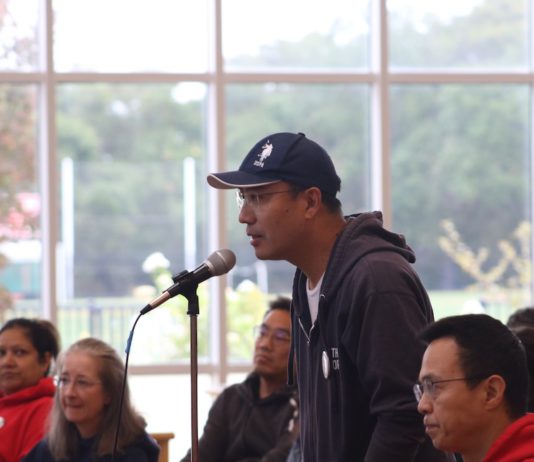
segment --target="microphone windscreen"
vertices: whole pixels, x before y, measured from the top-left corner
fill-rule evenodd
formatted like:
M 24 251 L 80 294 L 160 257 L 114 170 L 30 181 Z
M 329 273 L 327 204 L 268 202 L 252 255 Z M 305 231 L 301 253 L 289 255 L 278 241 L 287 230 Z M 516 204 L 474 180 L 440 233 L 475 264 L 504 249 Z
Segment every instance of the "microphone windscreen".
M 227 249 L 221 249 L 212 253 L 207 259 L 206 263 L 209 265 L 211 274 L 214 276 L 222 275 L 230 271 L 234 266 L 236 262 L 236 256 L 231 250 Z

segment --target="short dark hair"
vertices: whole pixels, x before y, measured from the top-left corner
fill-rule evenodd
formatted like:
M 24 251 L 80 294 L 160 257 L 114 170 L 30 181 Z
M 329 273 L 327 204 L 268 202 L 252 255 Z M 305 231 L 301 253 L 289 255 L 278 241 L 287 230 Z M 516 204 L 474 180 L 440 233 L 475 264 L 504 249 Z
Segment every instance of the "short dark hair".
M 466 384 L 473 388 L 485 378 L 495 374 L 500 375 L 506 383 L 504 395 L 510 417 L 514 419 L 526 414 L 529 381 L 528 376 L 526 356 L 524 349 L 520 341 L 504 324 L 488 315 L 482 314 L 470 314 L 443 318 L 428 326 L 419 334 L 420 338 L 428 344 L 435 340 L 448 337 L 453 339 L 459 347 L 459 363 L 466 377 L 477 377 Z
M 321 191 L 321 201 L 325 206 L 329 212 L 334 213 L 342 213 L 342 205 L 340 200 L 335 196 Z M 295 194 L 295 195 L 310 188 L 301 186 L 291 183 L 290 183 Z
M 534 329 L 534 307 L 527 306 L 519 309 L 510 315 L 507 322 L 507 326 L 513 330 L 520 327 L 524 326 L 528 326 Z
M 17 328 L 23 330 L 35 349 L 37 350 L 39 359 L 44 360 L 45 354 L 49 352 L 53 360 L 57 358 L 60 348 L 60 336 L 55 326 L 50 321 L 42 319 L 14 318 L 7 321 L 0 329 L 0 334 L 8 330 Z
M 534 327 L 520 326 L 512 330 L 522 343 L 526 353 L 529 378 L 529 391 L 528 404 L 527 408 L 528 412 L 534 412 Z
M 269 302 L 269 308 L 267 312 L 278 309 L 286 311 L 290 311 L 291 303 L 291 299 L 288 297 L 280 295 L 277 296 L 277 297 Z

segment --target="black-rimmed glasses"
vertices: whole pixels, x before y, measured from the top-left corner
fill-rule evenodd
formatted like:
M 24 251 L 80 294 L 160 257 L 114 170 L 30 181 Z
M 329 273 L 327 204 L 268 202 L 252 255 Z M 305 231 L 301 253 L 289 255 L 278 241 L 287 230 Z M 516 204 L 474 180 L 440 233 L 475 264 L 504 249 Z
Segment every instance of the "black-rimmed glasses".
M 286 343 L 290 341 L 290 332 L 287 330 L 279 328 L 271 328 L 264 324 L 261 325 L 257 326 L 256 325 L 253 329 L 254 334 L 256 338 L 263 338 L 268 337 L 272 338 L 275 342 L 282 343 Z
M 480 380 L 485 378 L 485 376 L 476 376 L 474 377 L 467 377 L 457 378 L 438 380 L 432 380 L 428 378 L 424 379 L 420 382 L 415 383 L 413 387 L 413 392 L 418 403 L 420 402 L 425 392 L 431 399 L 435 399 L 437 395 L 437 389 L 436 385 L 438 384 L 457 381 L 461 381 Z

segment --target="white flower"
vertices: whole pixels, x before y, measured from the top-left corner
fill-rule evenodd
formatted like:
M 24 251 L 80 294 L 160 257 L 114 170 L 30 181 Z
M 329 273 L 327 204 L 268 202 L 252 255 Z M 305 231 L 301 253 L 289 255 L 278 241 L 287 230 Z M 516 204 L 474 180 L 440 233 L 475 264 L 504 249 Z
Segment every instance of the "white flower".
M 160 252 L 154 252 L 148 256 L 145 260 L 142 265 L 142 269 L 145 273 L 150 274 L 159 269 L 165 269 L 169 268 L 170 264 L 169 260 Z

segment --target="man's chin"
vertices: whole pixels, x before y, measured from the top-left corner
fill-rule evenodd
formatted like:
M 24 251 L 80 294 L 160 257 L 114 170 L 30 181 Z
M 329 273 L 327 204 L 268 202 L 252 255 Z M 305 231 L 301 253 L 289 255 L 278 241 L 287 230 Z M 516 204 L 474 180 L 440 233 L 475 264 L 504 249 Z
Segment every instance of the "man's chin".
M 285 258 L 272 253 L 266 250 L 262 250 L 261 248 L 257 247 L 254 249 L 256 258 L 260 260 L 274 261 L 285 260 Z

